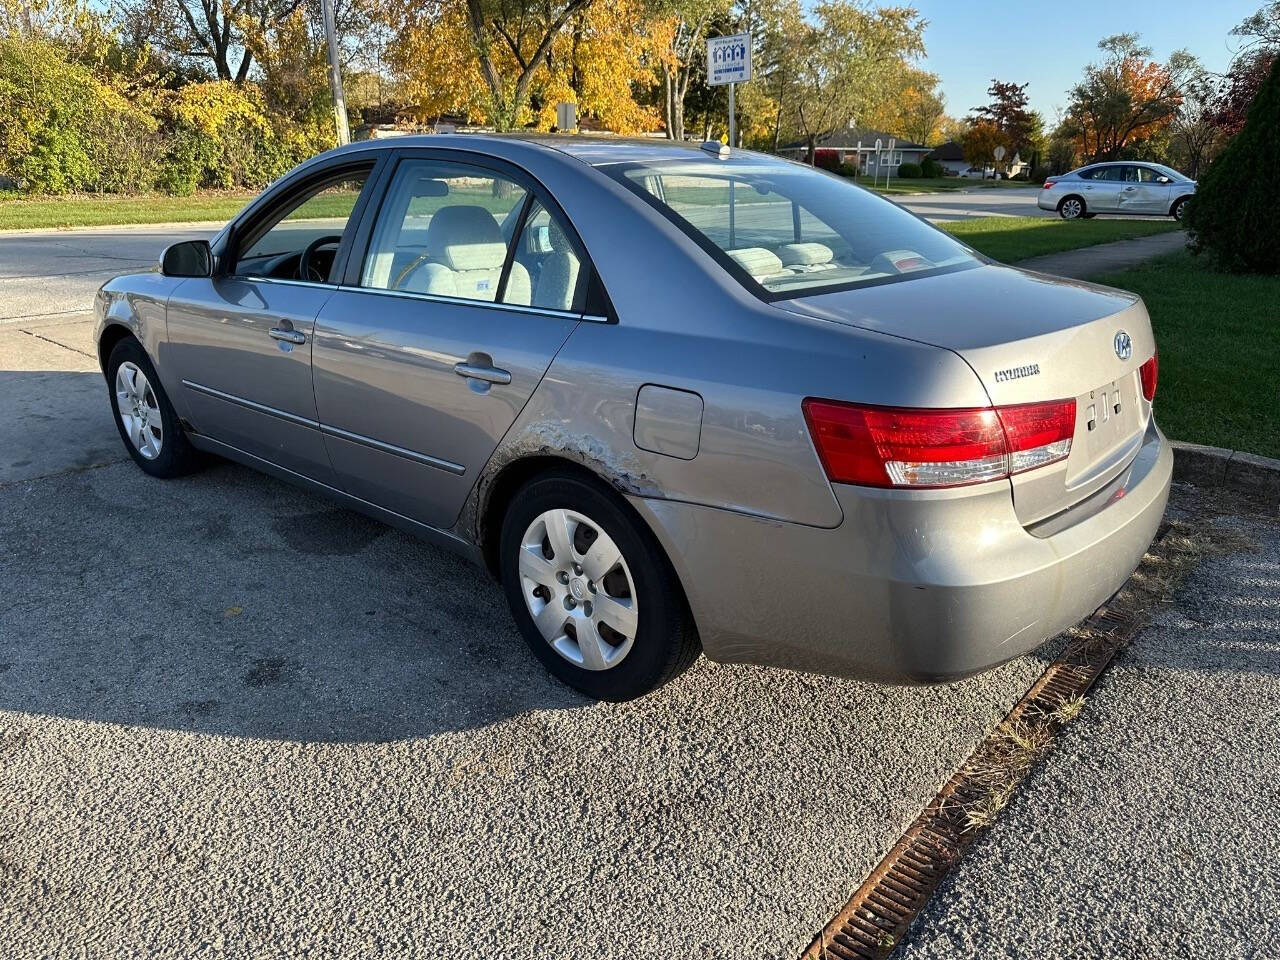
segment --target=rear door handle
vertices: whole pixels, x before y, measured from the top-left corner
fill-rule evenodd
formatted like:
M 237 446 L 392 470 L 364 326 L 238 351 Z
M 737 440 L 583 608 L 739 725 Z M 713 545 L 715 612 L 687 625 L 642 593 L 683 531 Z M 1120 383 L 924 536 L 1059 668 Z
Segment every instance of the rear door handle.
M 460 362 L 454 365 L 454 372 L 461 377 L 490 383 L 503 385 L 511 383 L 512 376 L 509 371 L 489 365 L 482 365 L 465 362 Z
M 269 330 L 269 336 L 277 340 L 299 345 L 305 343 L 305 335 L 298 331 L 276 327 Z

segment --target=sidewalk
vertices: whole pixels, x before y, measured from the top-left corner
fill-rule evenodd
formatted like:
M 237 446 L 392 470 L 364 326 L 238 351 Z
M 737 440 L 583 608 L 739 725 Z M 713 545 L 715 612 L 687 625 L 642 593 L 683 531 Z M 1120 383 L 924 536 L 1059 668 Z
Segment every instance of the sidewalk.
M 991 830 L 940 888 L 904 941 L 900 958 L 984 957 L 1253 958 L 1280 957 L 1280 765 L 1280 524 L 1255 515 L 1214 515 L 1239 506 L 1178 484 L 1168 514 L 1202 528 L 1194 542 L 1213 545 L 1198 568 L 1129 648 L 1121 651 L 1084 706 L 1083 711 Z
M 1019 268 L 1074 279 L 1084 279 L 1133 267 L 1151 259 L 1182 249 L 1186 242 L 1186 234 L 1181 230 L 1119 241 L 1021 260 L 1011 265 Z

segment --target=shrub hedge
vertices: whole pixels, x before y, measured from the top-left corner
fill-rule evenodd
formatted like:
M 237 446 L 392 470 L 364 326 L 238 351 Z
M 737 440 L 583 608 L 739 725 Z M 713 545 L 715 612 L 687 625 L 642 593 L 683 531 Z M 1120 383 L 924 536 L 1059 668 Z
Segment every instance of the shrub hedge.
M 1280 59 L 1276 61 L 1250 107 L 1244 127 L 1198 182 L 1197 190 L 1185 214 L 1193 253 L 1209 255 L 1220 267 L 1237 272 L 1280 274 Z
M 333 145 L 333 134 L 321 116 L 302 122 L 269 115 L 256 86 L 217 82 L 189 84 L 176 91 L 155 87 L 124 90 L 98 77 L 88 66 L 70 60 L 62 49 L 47 42 L 11 35 L 0 37 L 0 175 L 26 193 L 162 191 L 186 195 L 201 187 L 260 188 L 309 156 Z
M 897 176 L 905 178 L 921 178 L 923 174 L 921 165 L 909 162 L 904 162 L 898 166 Z

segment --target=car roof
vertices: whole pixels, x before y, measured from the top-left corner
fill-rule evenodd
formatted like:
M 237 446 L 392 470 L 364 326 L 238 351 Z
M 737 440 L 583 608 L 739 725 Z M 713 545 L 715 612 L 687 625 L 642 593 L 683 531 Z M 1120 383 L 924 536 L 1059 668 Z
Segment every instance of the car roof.
M 506 154 L 513 146 L 530 146 L 556 152 L 575 158 L 593 166 L 616 163 L 707 159 L 700 143 L 652 138 L 571 134 L 521 133 L 508 134 L 487 133 L 479 134 L 419 134 L 360 141 L 329 151 L 321 156 L 330 157 L 343 153 L 412 148 L 427 149 L 489 149 L 499 156 Z M 737 149 L 738 154 L 749 152 Z

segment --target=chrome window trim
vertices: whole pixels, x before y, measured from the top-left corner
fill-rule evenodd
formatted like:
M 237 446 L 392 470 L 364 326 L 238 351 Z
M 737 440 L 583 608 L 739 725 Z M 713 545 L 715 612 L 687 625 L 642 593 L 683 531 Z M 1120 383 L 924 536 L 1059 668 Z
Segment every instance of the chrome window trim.
M 182 384 L 193 391 L 295 424 L 317 430 L 322 433 L 352 442 L 460 476 L 466 474 L 465 466 L 348 431 L 240 397 L 183 378 Z
M 183 378 L 182 385 L 196 392 L 284 420 L 288 422 L 318 430 L 319 426 L 318 421 L 306 418 L 266 405 L 262 404 L 197 383 Z
M 337 289 L 347 292 L 364 293 L 443 304 L 495 309 L 510 312 L 550 317 L 562 319 L 583 320 L 594 322 L 607 323 L 608 319 L 604 317 L 554 309 L 457 297 L 413 291 L 396 290 L 347 284 L 341 284 Z
M 338 289 L 338 284 L 324 282 L 308 281 L 252 275 L 241 275 L 231 274 L 227 279 L 236 279 L 246 281 L 264 282 L 279 285 L 329 289 L 334 290 Z
M 434 457 L 325 424 L 321 423 L 319 427 L 321 433 L 362 445 L 372 449 L 401 457 L 423 465 L 430 466 L 460 476 L 465 474 L 465 466 L 454 462 Z

